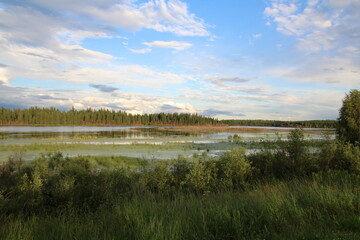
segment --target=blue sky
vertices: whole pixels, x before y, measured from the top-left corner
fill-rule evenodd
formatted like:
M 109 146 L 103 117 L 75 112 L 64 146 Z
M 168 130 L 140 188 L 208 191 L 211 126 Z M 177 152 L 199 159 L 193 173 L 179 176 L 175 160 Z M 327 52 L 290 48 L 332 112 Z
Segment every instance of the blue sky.
M 0 106 L 23 108 L 32 106 L 47 107 L 54 106 L 62 109 L 77 108 L 107 108 L 135 113 L 174 112 L 184 112 L 197 113 L 222 119 L 266 119 L 289 120 L 336 119 L 343 98 L 349 89 L 360 89 L 360 1 L 356 0 L 242 0 L 209 0 L 205 1 L 193 0 L 79 0 L 75 1 L 65 0 L 1 0 L 0 8 Z

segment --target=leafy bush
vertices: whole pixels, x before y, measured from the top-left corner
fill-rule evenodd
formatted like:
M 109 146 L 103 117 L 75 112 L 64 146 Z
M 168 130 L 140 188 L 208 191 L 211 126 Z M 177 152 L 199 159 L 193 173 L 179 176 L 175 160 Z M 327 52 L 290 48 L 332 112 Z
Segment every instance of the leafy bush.
M 142 181 L 144 181 L 145 185 L 150 188 L 150 190 L 156 191 L 160 191 L 169 190 L 171 187 L 173 180 L 171 172 L 169 170 L 169 164 L 163 161 L 161 161 L 156 164 L 154 168 L 149 170 L 144 173 L 143 172 L 143 176 Z
M 343 142 L 341 142 L 341 141 L 337 143 L 336 148 L 331 159 L 330 163 L 331 169 L 339 170 L 343 170 L 347 171 L 351 173 L 355 173 L 359 174 L 360 172 L 360 147 L 358 146 L 353 145 L 349 143 Z
M 295 129 L 290 132 L 287 140 L 278 139 L 274 142 L 268 144 L 274 145 L 273 148 L 264 148 L 259 151 L 249 156 L 249 160 L 254 168 L 254 173 L 261 178 L 269 178 L 286 179 L 308 175 L 313 171 L 316 171 L 317 167 L 316 161 L 310 152 L 309 147 L 304 138 L 303 130 L 299 129 Z M 267 145 L 267 142 L 263 143 Z
M 246 182 L 250 176 L 252 169 L 250 163 L 245 156 L 245 149 L 241 148 L 236 148 L 229 152 L 224 153 L 221 157 L 219 161 L 217 162 L 217 166 L 219 170 L 218 174 L 221 182 L 225 188 L 230 189 L 239 189 L 243 188 Z
M 191 168 L 191 164 L 187 161 L 183 159 L 181 159 L 176 161 L 175 161 L 172 166 L 171 169 L 173 177 L 174 184 L 179 187 L 182 186 L 186 178 L 186 177 L 189 173 Z
M 201 161 L 194 163 L 191 167 L 188 174 L 187 174 L 184 182 L 182 183 L 188 188 L 197 192 L 202 192 L 211 190 L 211 188 L 216 180 L 217 173 L 217 169 L 215 163 L 211 162 L 206 162 Z

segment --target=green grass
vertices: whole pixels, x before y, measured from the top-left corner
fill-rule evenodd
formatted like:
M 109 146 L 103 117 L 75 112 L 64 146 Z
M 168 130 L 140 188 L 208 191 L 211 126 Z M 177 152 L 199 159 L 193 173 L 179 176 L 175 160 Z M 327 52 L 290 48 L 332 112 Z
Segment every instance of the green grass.
M 94 212 L 83 210 L 79 211 L 68 209 L 56 214 L 43 214 L 27 216 L 23 215 L 1 216 L 0 239 L 352 239 L 360 239 L 360 192 L 358 188 L 360 182 L 359 177 L 341 174 L 321 174 L 307 180 L 296 180 L 259 186 L 244 192 L 232 192 L 208 193 L 204 195 L 180 193 L 172 196 L 150 193 L 135 195 L 131 198 L 118 199 L 110 206 L 103 206 Z

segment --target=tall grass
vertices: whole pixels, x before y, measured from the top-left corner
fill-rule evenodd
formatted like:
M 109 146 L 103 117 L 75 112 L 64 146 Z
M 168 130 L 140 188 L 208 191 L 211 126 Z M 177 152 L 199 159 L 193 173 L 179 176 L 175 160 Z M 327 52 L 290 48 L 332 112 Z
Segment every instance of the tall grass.
M 2 216 L 1 220 L 3 224 L 0 228 L 0 239 L 360 239 L 360 192 L 358 188 L 360 181 L 359 177 L 338 172 L 324 174 L 318 174 L 305 181 L 295 180 L 260 186 L 246 192 L 226 192 L 202 195 L 181 193 L 171 197 L 157 193 L 148 193 L 136 195 L 129 199 L 115 199 L 112 206 L 102 206 L 95 211 L 67 209 L 58 214 L 52 213 L 26 216 L 22 215 Z

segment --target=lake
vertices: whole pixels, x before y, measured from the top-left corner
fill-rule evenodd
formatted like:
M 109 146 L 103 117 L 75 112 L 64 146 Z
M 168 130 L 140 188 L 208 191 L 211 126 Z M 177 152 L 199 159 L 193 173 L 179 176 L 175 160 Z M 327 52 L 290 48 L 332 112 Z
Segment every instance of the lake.
M 200 131 L 185 131 L 186 127 L 179 130 L 172 126 L 131 127 L 109 127 L 87 126 L 47 126 L 43 127 L 23 126 L 2 126 L 0 129 L 0 161 L 6 161 L 9 156 L 15 152 L 22 152 L 25 159 L 30 160 L 38 156 L 42 153 L 56 151 L 60 151 L 68 156 L 88 155 L 99 156 L 113 156 L 120 155 L 148 159 L 171 159 L 176 158 L 180 154 L 186 157 L 196 154 L 201 154 L 205 152 L 211 156 L 216 156 L 238 145 L 229 141 L 229 137 L 236 135 L 240 136 L 241 142 L 258 141 L 262 139 L 269 140 L 274 140 L 280 137 L 284 139 L 293 128 L 260 127 L 244 126 L 235 126 L 223 127 L 220 132 L 211 130 L 204 133 Z M 334 130 L 324 129 L 304 129 L 306 138 L 309 139 L 320 139 L 324 137 L 324 132 L 331 138 L 335 138 L 335 134 Z

